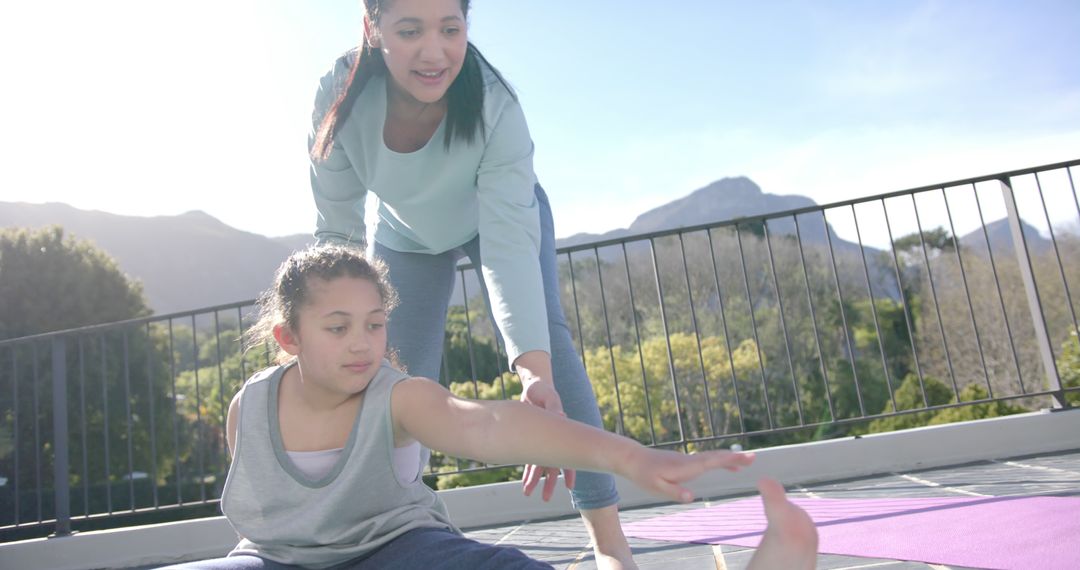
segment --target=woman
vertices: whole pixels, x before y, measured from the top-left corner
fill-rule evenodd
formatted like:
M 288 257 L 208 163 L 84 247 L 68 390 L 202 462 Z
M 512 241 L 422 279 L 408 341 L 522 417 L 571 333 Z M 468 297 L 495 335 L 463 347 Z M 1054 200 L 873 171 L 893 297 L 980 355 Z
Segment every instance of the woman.
M 594 426 L 602 426 L 592 388 L 571 339 L 559 302 L 553 228 L 549 204 L 532 168 L 533 146 L 518 98 L 494 68 L 467 39 L 468 0 L 366 0 L 363 46 L 338 59 L 332 71 L 322 79 L 313 116 L 311 183 L 319 215 L 315 236 L 319 242 L 364 242 L 364 200 L 369 191 L 379 199 L 374 253 L 388 263 L 391 281 L 403 302 L 388 330 L 390 345 L 410 374 L 438 379 L 447 311 L 458 259 L 467 255 L 481 270 L 483 287 L 513 368 L 523 380 L 522 401 Z M 615 484 L 610 475 L 567 471 L 564 478 L 590 535 L 599 568 L 635 568 L 619 519 Z M 544 478 L 543 498 L 551 498 L 558 470 L 528 465 L 523 481 L 526 495 Z

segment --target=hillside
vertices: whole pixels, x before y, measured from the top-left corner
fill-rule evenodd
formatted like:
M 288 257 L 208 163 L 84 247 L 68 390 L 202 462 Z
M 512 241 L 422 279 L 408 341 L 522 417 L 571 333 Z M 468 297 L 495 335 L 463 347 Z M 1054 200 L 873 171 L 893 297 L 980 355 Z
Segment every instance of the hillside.
M 797 195 L 779 195 L 766 193 L 747 177 L 728 177 L 714 182 L 687 195 L 639 215 L 628 228 L 618 229 L 601 234 L 579 233 L 557 241 L 558 247 L 566 247 L 601 240 L 621 238 L 626 236 L 672 229 L 814 206 L 815 202 L 808 197 Z M 821 223 L 799 228 L 807 234 L 808 240 L 814 235 L 824 236 Z M 793 222 L 782 223 L 770 223 L 770 229 L 785 233 L 794 233 Z
M 142 282 L 150 306 L 159 314 L 181 311 L 251 299 L 269 284 L 268 277 L 288 254 L 303 243 L 303 236 L 271 238 L 235 229 L 200 211 L 194 211 L 174 216 L 138 217 L 77 209 L 61 203 L 36 204 L 0 202 L 0 227 L 19 227 L 36 228 L 51 225 L 61 225 L 68 235 L 91 241 L 116 259 L 120 267 L 129 277 Z
M 91 241 L 115 258 L 126 275 L 142 282 L 150 305 L 158 315 L 253 299 L 268 283 L 269 276 L 289 253 L 310 244 L 312 237 L 303 234 L 271 238 L 238 230 L 198 210 L 174 216 L 138 217 L 77 209 L 61 203 L 36 204 L 0 202 L 0 227 L 39 227 L 59 224 L 70 235 Z M 812 200 L 804 196 L 767 194 L 747 177 L 724 178 L 638 216 L 629 227 L 600 234 L 578 234 L 557 241 L 557 246 L 564 247 L 595 241 L 815 206 Z M 996 255 L 1012 251 L 1011 232 L 1003 219 L 989 224 L 987 230 Z M 804 244 L 825 242 L 824 224 L 815 216 L 799 217 Z M 868 247 L 871 273 L 891 297 L 896 286 L 890 284 L 889 267 L 875 267 L 877 258 Z M 1051 246 L 1035 229 L 1025 224 L 1025 235 L 1033 252 Z M 981 229 L 961 237 L 961 243 L 977 251 L 986 251 Z M 774 235 L 795 233 L 791 218 L 770 222 L 770 230 Z M 829 229 L 835 251 L 859 252 L 858 245 L 841 239 Z M 470 278 L 469 291 L 478 291 L 478 284 Z

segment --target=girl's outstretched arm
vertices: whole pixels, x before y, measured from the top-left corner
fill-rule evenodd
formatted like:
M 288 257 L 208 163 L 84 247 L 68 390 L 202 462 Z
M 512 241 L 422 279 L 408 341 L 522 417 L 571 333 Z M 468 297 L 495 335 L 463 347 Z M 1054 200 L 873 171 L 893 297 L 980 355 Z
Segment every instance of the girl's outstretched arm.
M 645 447 L 633 440 L 607 432 L 524 403 L 512 401 L 478 401 L 458 398 L 437 383 L 423 378 L 411 378 L 395 386 L 391 402 L 397 442 L 415 438 L 427 447 L 452 455 L 490 463 L 524 464 L 529 463 L 619 474 L 653 494 L 673 500 L 686 502 L 693 499 L 692 493 L 681 485 L 708 471 L 721 468 L 735 471 L 753 462 L 753 454 L 722 451 L 709 451 L 690 455 Z

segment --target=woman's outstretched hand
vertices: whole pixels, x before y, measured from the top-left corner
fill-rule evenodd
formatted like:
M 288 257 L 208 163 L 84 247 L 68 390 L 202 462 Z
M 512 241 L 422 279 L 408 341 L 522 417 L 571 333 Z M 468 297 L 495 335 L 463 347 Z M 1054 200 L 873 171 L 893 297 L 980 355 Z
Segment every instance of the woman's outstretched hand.
M 635 449 L 624 469 L 620 474 L 650 493 L 674 501 L 686 503 L 694 499 L 693 492 L 682 485 L 712 470 L 723 469 L 735 472 L 751 464 L 754 459 L 754 454 L 719 450 L 688 454 L 642 447 Z
M 560 398 L 551 381 L 547 381 L 537 378 L 523 378 L 523 389 L 521 397 L 521 401 L 560 415 L 565 416 Z M 544 501 L 549 501 L 554 492 L 558 480 L 559 468 L 545 467 L 530 464 L 525 467 L 523 479 L 523 493 L 529 497 L 543 478 L 544 482 L 541 496 Z M 574 487 L 576 472 L 571 469 L 563 470 L 566 487 L 570 490 Z

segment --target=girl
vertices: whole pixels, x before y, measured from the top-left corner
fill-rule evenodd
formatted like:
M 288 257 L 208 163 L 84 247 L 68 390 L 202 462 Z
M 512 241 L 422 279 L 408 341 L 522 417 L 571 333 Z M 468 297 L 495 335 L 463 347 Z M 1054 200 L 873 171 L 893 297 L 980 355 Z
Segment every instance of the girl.
M 232 400 L 227 417 L 227 440 L 233 457 L 222 498 L 222 510 L 242 540 L 228 557 L 179 566 L 188 569 L 282 568 L 431 569 L 552 568 L 511 548 L 488 545 L 463 538 L 449 519 L 441 499 L 420 480 L 426 447 L 486 462 L 546 464 L 619 473 L 659 497 L 686 502 L 693 497 L 681 484 L 713 469 L 737 470 L 751 463 L 752 454 L 713 451 L 690 455 L 648 448 L 630 440 L 516 401 L 474 401 L 457 398 L 436 382 L 401 373 L 385 359 L 388 317 L 397 300 L 380 262 L 365 260 L 359 252 L 346 246 L 321 246 L 292 255 L 278 270 L 274 286 L 261 297 L 261 317 L 250 342 L 256 346 L 272 337 L 280 348 L 279 364 L 253 375 Z M 812 568 L 817 534 L 807 515 L 785 499 L 777 482 L 765 481 L 761 486 L 771 527 L 749 568 Z
M 467 38 L 468 0 L 365 0 L 364 44 L 339 59 L 322 81 L 316 98 L 311 138 L 311 184 L 318 212 L 317 241 L 364 244 L 364 200 L 369 191 L 378 198 L 378 223 L 374 235 L 374 253 L 389 264 L 390 279 L 404 303 L 388 332 L 390 343 L 405 369 L 418 376 L 439 378 L 446 316 L 458 259 L 467 255 L 482 274 L 482 286 L 511 366 L 523 379 L 522 401 L 597 427 L 602 424 L 592 387 L 572 343 L 559 298 L 551 211 L 532 167 L 533 145 L 518 97 Z M 617 515 L 618 495 L 610 475 L 566 471 L 565 481 L 588 529 L 600 569 L 635 567 Z M 529 495 L 544 477 L 542 497 L 549 500 L 559 471 L 530 465 L 525 470 L 524 492 Z

